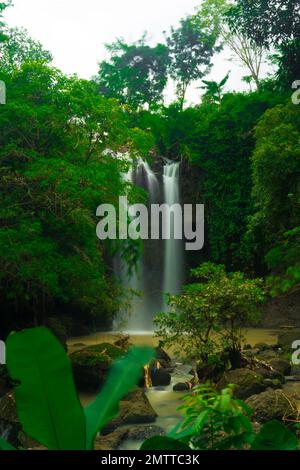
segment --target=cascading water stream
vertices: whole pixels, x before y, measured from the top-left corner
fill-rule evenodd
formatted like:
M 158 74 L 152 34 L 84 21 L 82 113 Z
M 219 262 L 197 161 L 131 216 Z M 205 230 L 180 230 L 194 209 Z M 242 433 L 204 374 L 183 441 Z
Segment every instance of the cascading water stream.
M 161 306 L 156 298 L 153 302 L 153 293 L 151 290 L 152 283 L 149 277 L 152 271 L 148 269 L 146 258 L 147 258 L 147 246 L 145 246 L 144 252 L 135 269 L 131 276 L 129 276 L 126 264 L 119 259 L 116 262 L 117 269 L 116 270 L 121 280 L 123 286 L 140 295 L 134 295 L 131 301 L 131 308 L 127 320 L 126 329 L 131 332 L 151 331 L 153 328 L 153 315 Z M 159 182 L 155 174 L 151 169 L 148 163 L 140 159 L 135 168 L 132 168 L 124 177 L 125 180 L 143 188 L 148 192 L 148 205 L 159 202 L 160 192 L 160 187 Z M 145 241 L 145 245 L 150 244 L 152 241 Z M 120 316 L 124 317 L 124 314 Z
M 169 224 L 168 231 L 170 231 L 170 238 L 165 241 L 164 270 L 164 275 L 163 292 L 174 295 L 178 294 L 180 292 L 183 282 L 183 248 L 182 235 L 179 240 L 175 238 L 175 233 L 180 234 L 182 230 L 182 219 L 176 216 L 174 212 L 173 212 L 167 222 Z M 180 195 L 179 182 L 180 162 L 172 163 L 174 162 L 165 164 L 163 178 L 165 203 L 171 207 L 175 205 L 180 205 Z
M 115 263 L 115 270 L 125 288 L 141 294 L 134 295 L 131 301 L 130 313 L 122 311 L 117 323 L 126 319 L 125 329 L 130 333 L 153 331 L 153 319 L 156 314 L 168 308 L 164 299 L 164 293 L 175 294 L 179 293 L 183 282 L 183 242 L 174 238 L 174 233 L 178 231 L 182 222 L 171 214 L 170 218 L 166 219 L 167 231 L 170 227 L 170 239 L 164 240 L 145 240 L 143 254 L 137 265 L 134 273 L 129 277 L 126 264 L 118 258 Z M 148 163 L 140 159 L 137 163 L 136 167 L 131 169 L 124 177 L 125 180 L 144 188 L 148 193 L 148 208 L 153 204 L 165 203 L 170 206 L 180 203 L 179 176 L 180 163 L 169 162 L 165 164 L 163 172 L 162 185 Z

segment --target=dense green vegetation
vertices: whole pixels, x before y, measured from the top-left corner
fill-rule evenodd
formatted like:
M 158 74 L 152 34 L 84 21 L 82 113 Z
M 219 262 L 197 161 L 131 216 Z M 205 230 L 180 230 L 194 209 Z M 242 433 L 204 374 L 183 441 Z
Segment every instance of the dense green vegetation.
M 109 325 L 123 298 L 111 270 L 113 253 L 117 250 L 133 264 L 141 248 L 135 243 L 100 243 L 95 236 L 96 208 L 100 203 L 116 203 L 119 196 L 126 194 L 135 202 L 143 195 L 120 177 L 135 156 L 154 159 L 158 155 L 183 160 L 188 186 L 184 199 L 206 204 L 206 248 L 194 261 L 192 268 L 202 260 L 224 265 L 228 271 L 244 272 L 249 278 L 265 277 L 273 295 L 299 292 L 300 280 L 300 146 L 300 107 L 291 103 L 292 82 L 300 78 L 299 59 L 299 4 L 293 0 L 283 2 L 204 0 L 196 13 L 185 18 L 168 32 L 164 44 L 149 45 L 145 36 L 132 45 L 120 40 L 107 46 L 109 58 L 99 64 L 99 74 L 90 81 L 65 75 L 51 65 L 52 55 L 22 29 L 11 29 L 2 22 L 2 14 L 8 3 L 0 2 L 0 79 L 7 83 L 8 103 L 0 108 L 0 170 L 1 174 L 0 279 L 1 330 L 4 336 L 13 328 L 47 323 L 49 317 L 70 315 L 90 325 L 95 321 Z M 229 46 L 233 54 L 250 71 L 244 81 L 250 85 L 250 92 L 226 92 L 228 75 L 219 83 L 205 79 L 214 58 L 224 45 Z M 187 106 L 185 100 L 188 87 L 197 81 L 204 94 L 199 105 Z M 169 106 L 164 105 L 163 94 L 169 77 L 176 83 L 177 100 Z M 274 75 L 263 81 L 260 77 L 261 58 L 270 55 L 274 65 Z
M 200 360 L 205 365 L 222 352 L 225 362 L 228 360 L 238 368 L 240 361 L 239 357 L 241 353 L 243 340 L 242 329 L 245 324 L 256 323 L 259 318 L 255 307 L 265 299 L 260 279 L 248 280 L 242 273 L 236 272 L 227 274 L 223 266 L 210 263 L 203 263 L 200 268 L 192 270 L 192 276 L 197 282 L 183 287 L 183 293 L 177 296 L 171 296 L 169 300 L 171 311 L 157 316 L 155 320 L 157 328 L 157 336 L 163 340 L 163 344 L 169 347 L 175 344 L 190 358 Z
M 267 423 L 257 432 L 254 431 L 251 419 L 252 409 L 244 402 L 234 398 L 234 385 L 218 392 L 208 384 L 195 387 L 192 393 L 183 398 L 184 403 L 180 409 L 184 415 L 183 422 L 172 431 L 168 437 L 155 437 L 145 442 L 142 446 L 142 450 L 182 450 L 187 449 L 202 450 L 299 450 L 299 442 L 295 434 L 281 423 L 275 420 Z
M 19 383 L 14 390 L 18 413 L 23 429 L 30 437 L 50 450 L 93 450 L 94 440 L 98 432 L 118 413 L 118 402 L 124 396 L 135 386 L 142 374 L 144 364 L 149 363 L 154 354 L 152 348 L 140 347 L 132 348 L 128 353 L 112 366 L 105 385 L 92 403 L 83 409 L 80 404 L 74 385 L 70 360 L 56 338 L 45 328 L 34 328 L 9 335 L 7 343 L 7 363 L 9 374 Z M 13 450 L 12 446 L 0 438 L 0 450 Z

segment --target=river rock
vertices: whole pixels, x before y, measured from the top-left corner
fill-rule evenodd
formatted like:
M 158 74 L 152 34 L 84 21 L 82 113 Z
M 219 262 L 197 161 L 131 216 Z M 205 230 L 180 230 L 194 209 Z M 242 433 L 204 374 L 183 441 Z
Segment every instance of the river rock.
M 279 372 L 284 376 L 286 376 L 290 375 L 291 371 L 291 365 L 289 361 L 283 358 L 274 358 L 270 360 L 269 363 L 273 368 Z
M 267 368 L 266 368 L 262 366 L 256 369 L 255 368 L 255 372 L 263 377 L 264 379 L 279 380 L 282 384 L 285 383 L 285 379 L 284 375 L 274 368 L 275 369 Z
M 297 403 L 296 398 L 293 394 L 280 390 L 268 390 L 262 393 L 254 395 L 248 398 L 246 402 L 254 412 L 253 417 L 257 422 L 263 423 L 274 420 L 295 419 L 297 418 Z
M 150 425 L 146 426 L 135 426 L 128 428 L 128 432 L 127 439 L 130 439 L 136 441 L 143 441 L 159 435 L 160 436 L 165 435 L 165 432 L 161 427 L 153 425 Z
M 217 386 L 218 390 L 226 388 L 229 384 L 233 384 L 237 385 L 235 392 L 235 396 L 240 399 L 244 400 L 255 394 L 263 392 L 267 387 L 262 376 L 251 370 L 246 368 L 242 369 L 238 369 L 227 372 L 224 374 L 222 379 L 218 382 Z
M 160 361 L 163 360 L 168 367 L 171 367 L 171 363 L 172 363 L 170 356 L 165 352 L 165 350 L 160 347 L 156 347 L 155 350 L 155 355 L 156 359 Z
M 19 441 L 18 437 L 19 433 L 22 429 L 18 418 L 16 408 L 16 404 L 12 393 L 8 393 L 1 398 L 0 399 L 0 436 L 12 445 L 17 446 L 19 445 Z
M 276 358 L 278 358 L 278 353 L 273 349 L 268 349 L 264 350 L 260 350 L 256 355 L 257 358 L 261 360 L 267 361 L 268 363 L 271 359 Z
M 84 348 L 75 352 L 70 355 L 73 370 L 74 378 L 76 385 L 80 390 L 95 391 L 104 383 L 107 373 L 113 361 L 123 356 L 126 353 L 121 349 L 109 343 L 104 343 Z
M 268 379 L 264 379 L 264 383 L 267 387 L 268 388 L 274 389 L 274 390 L 278 389 L 282 389 L 282 385 L 281 381 L 277 379 L 273 379 L 267 378 Z
M 97 451 L 112 451 L 117 450 L 120 445 L 128 436 L 129 430 L 127 429 L 122 429 L 120 430 L 118 429 L 109 434 L 102 436 L 97 437 L 94 442 L 94 449 Z
M 136 388 L 127 395 L 124 399 L 120 401 L 119 408 L 119 416 L 114 419 L 107 425 L 103 431 L 103 435 L 104 434 L 110 433 L 118 427 L 128 424 L 146 424 L 155 422 L 157 415 L 150 403 L 144 391 L 140 388 Z
M 285 332 L 281 332 L 278 336 L 278 344 L 282 349 L 285 352 L 293 353 L 292 344 L 296 341 L 300 341 L 300 331 L 283 331 Z
M 270 349 L 269 345 L 265 343 L 264 343 L 260 342 L 262 343 L 257 343 L 254 347 L 254 349 L 258 349 L 260 351 L 265 351 L 269 349 Z
M 171 376 L 169 372 L 162 368 L 158 368 L 152 367 L 151 370 L 151 378 L 152 384 L 154 387 L 159 386 L 166 386 L 170 385 L 171 381 Z
M 182 391 L 188 391 L 190 390 L 190 386 L 189 383 L 178 383 L 173 386 L 173 391 L 181 392 Z

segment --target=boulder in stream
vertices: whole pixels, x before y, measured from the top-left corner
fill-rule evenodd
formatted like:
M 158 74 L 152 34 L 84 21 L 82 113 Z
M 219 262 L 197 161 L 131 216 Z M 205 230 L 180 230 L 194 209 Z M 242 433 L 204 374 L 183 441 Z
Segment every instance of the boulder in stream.
M 103 384 L 110 366 L 114 360 L 118 359 L 126 353 L 120 348 L 108 343 L 103 343 L 95 346 L 90 346 L 75 352 L 70 355 L 74 377 L 76 385 L 80 390 L 89 391 L 97 391 Z
M 279 358 L 274 358 L 269 361 L 269 364 L 277 371 L 284 376 L 289 376 L 291 372 L 291 365 L 289 361 L 283 358 L 277 357 Z
M 97 451 L 110 451 L 117 450 L 120 445 L 128 436 L 129 429 L 117 429 L 111 433 L 104 436 L 100 436 L 95 439 L 94 445 L 94 449 Z
M 160 347 L 156 347 L 155 350 L 155 356 L 158 361 L 165 361 L 163 362 L 169 366 L 167 367 L 171 367 L 172 363 L 170 356 L 165 352 L 165 350 Z
M 171 376 L 169 372 L 162 368 L 151 367 L 151 378 L 152 384 L 154 387 L 159 386 L 166 386 L 170 385 L 171 381 Z
M 179 392 L 184 391 L 189 391 L 190 389 L 190 384 L 186 382 L 185 383 L 181 382 L 176 384 L 173 386 L 173 391 Z
M 125 398 L 120 401 L 119 406 L 119 416 L 114 419 L 107 425 L 103 431 L 103 434 L 107 434 L 111 432 L 120 426 L 131 424 L 145 424 L 152 423 L 156 421 L 157 415 L 155 411 L 152 407 L 143 389 L 136 387 L 133 391 L 128 394 Z
M 151 438 L 155 436 L 160 436 L 165 435 L 165 431 L 160 427 L 155 425 L 139 426 L 141 425 L 137 426 L 133 426 L 129 428 L 128 427 L 128 432 L 127 439 L 133 440 L 136 441 L 144 441 Z
M 258 349 L 260 351 L 265 351 L 270 349 L 269 345 L 265 343 L 261 343 L 263 342 L 255 344 L 254 349 Z
M 221 390 L 225 388 L 230 384 L 234 384 L 237 386 L 235 392 L 235 396 L 240 399 L 244 400 L 248 398 L 252 395 L 257 394 L 262 392 L 266 389 L 268 385 L 264 383 L 264 378 L 259 374 L 252 370 L 246 368 L 242 369 L 238 369 L 227 372 L 226 371 L 222 378 L 217 385 L 218 390 Z

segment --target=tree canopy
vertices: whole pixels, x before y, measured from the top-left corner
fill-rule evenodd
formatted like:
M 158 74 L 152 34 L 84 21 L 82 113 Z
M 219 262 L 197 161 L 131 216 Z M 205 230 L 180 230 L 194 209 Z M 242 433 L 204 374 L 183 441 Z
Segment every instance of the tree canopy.
M 138 43 L 129 45 L 120 40 L 106 47 L 110 55 L 110 60 L 101 62 L 97 80 L 100 86 L 100 90 L 105 96 L 117 98 L 123 103 L 126 103 L 135 109 L 148 105 L 150 108 L 163 100 L 163 91 L 167 82 L 167 73 L 169 61 L 169 53 L 166 46 L 162 44 L 158 44 L 154 47 L 145 44 L 145 38 L 142 38 Z
M 211 59 L 214 53 L 220 49 L 216 44 L 218 36 L 218 32 L 214 23 L 207 23 L 206 18 L 199 15 L 189 16 L 181 20 L 178 28 L 172 27 L 170 34 L 167 38 L 167 43 L 170 53 L 171 60 L 170 71 L 170 75 L 177 85 L 177 95 L 182 109 L 186 94 L 189 85 L 194 81 L 199 80 L 205 76 L 209 71 L 211 67 Z

